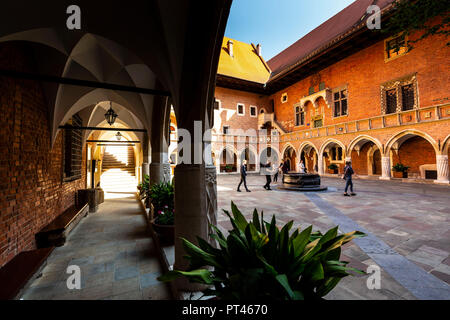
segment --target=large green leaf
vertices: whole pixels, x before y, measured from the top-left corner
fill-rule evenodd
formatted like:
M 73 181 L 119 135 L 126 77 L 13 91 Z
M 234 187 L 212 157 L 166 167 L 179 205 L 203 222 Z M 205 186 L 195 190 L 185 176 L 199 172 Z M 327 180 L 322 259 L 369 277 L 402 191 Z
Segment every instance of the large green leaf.
M 185 276 L 187 278 L 192 282 L 202 283 L 205 284 L 209 284 L 207 285 L 213 284 L 214 281 L 212 272 L 208 270 L 204 269 L 196 269 L 198 270 L 186 271 L 181 271 L 173 270 L 175 271 L 170 271 L 161 276 L 156 279 L 163 282 L 166 282 L 171 281 L 181 276 Z
M 231 206 L 234 219 L 237 226 L 243 233 L 248 223 L 244 216 L 243 215 L 234 203 L 235 202 L 231 202 Z

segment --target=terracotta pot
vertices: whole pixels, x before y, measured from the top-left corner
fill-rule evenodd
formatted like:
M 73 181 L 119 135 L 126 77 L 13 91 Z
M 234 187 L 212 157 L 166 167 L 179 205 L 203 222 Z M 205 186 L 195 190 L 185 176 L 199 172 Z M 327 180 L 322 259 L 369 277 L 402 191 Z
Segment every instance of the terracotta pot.
M 161 242 L 165 244 L 173 245 L 175 236 L 174 233 L 174 229 L 175 229 L 174 225 L 164 225 L 156 224 L 154 219 L 153 218 L 151 222 L 153 230 L 154 230 L 157 234 Z
M 394 178 L 403 178 L 403 172 L 395 171 L 393 173 Z

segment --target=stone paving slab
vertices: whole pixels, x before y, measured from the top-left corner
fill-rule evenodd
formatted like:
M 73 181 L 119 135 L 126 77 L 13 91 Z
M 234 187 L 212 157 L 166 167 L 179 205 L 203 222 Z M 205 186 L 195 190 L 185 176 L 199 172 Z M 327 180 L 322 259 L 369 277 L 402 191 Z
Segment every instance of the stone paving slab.
M 36 279 L 24 293 L 21 299 L 30 300 L 83 300 L 170 299 L 171 295 L 168 285 L 159 283 L 156 279 L 162 271 L 151 237 L 147 230 L 146 221 L 141 211 L 140 204 L 134 197 L 119 199 L 108 199 L 101 205 L 96 213 L 90 214 L 80 222 L 68 238 L 64 246 L 56 248 L 50 256 L 42 272 L 42 276 Z M 81 270 L 81 289 L 68 290 L 66 281 L 69 276 L 66 271 L 68 265 L 78 265 Z
M 219 224 L 222 230 L 231 228 L 227 218 L 220 209 L 230 210 L 230 200 L 234 201 L 249 220 L 254 209 L 263 210 L 268 220 L 273 213 L 280 223 L 294 220 L 294 227 L 313 225 L 313 230 L 325 231 L 339 223 L 341 230 L 352 231 L 356 228 L 371 234 L 368 238 L 358 239 L 351 246 L 344 248 L 343 255 L 353 260 L 353 265 L 358 266 L 382 263 L 389 270 L 382 269 L 382 288 L 375 293 L 356 277 L 347 277 L 334 292 L 325 298 L 334 299 L 427 299 L 448 299 L 450 293 L 448 285 L 450 276 L 448 272 L 450 245 L 450 207 L 449 186 L 414 184 L 389 181 L 361 180 L 354 180 L 356 197 L 343 197 L 344 184 L 342 179 L 330 178 L 322 178 L 322 184 L 329 186 L 329 191 L 313 193 L 299 193 L 279 190 L 267 191 L 261 187 L 265 182 L 265 176 L 248 176 L 248 183 L 251 193 L 235 191 L 239 178 L 220 174 L 217 181 L 221 191 L 218 192 Z M 319 208 L 308 195 L 317 195 L 327 208 Z M 430 280 L 428 289 L 435 292 L 427 296 L 423 295 L 426 279 Z M 400 266 L 406 266 L 409 272 L 399 268 L 397 274 L 395 268 Z M 333 219 L 333 211 L 338 212 L 338 219 Z M 346 230 L 344 221 L 349 222 Z

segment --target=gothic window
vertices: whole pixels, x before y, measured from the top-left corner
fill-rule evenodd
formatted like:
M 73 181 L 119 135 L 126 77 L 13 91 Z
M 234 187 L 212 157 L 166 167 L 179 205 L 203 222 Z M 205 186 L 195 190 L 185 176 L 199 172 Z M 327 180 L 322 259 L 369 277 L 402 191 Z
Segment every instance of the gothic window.
M 347 115 L 348 111 L 347 96 L 347 91 L 348 90 L 344 89 L 342 90 L 338 90 L 333 93 L 334 105 L 334 117 L 337 117 Z
M 386 112 L 387 114 L 394 113 L 396 112 L 397 106 L 397 98 L 396 89 L 392 89 L 387 91 L 386 92 Z
M 381 110 L 383 114 L 388 114 L 405 111 L 416 109 L 418 108 L 417 81 L 416 74 L 412 74 L 398 79 L 392 80 L 381 85 Z
M 410 84 L 402 86 L 402 110 L 404 111 L 413 109 L 414 105 L 414 100 L 415 102 L 414 95 L 414 89 L 412 84 Z

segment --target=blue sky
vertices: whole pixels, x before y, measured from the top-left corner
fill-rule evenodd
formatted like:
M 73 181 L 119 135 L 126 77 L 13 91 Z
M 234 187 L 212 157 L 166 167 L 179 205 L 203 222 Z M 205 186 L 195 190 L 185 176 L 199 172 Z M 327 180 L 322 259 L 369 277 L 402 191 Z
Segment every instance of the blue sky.
M 225 36 L 247 43 L 262 44 L 262 56 L 267 61 L 322 23 L 355 1 L 353 0 L 233 0 L 227 27 L 225 32 Z

